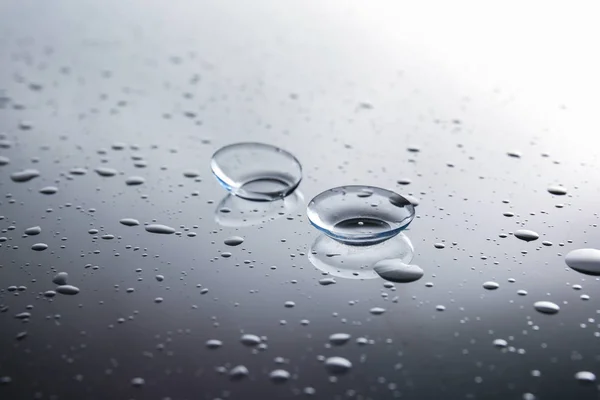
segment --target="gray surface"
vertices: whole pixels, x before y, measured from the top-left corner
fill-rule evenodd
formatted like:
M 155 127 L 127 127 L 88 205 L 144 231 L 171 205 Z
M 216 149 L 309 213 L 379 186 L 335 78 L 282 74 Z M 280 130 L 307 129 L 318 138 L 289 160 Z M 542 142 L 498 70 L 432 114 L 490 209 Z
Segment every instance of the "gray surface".
M 13 147 L 0 149 L 12 162 L 0 168 L 0 228 L 7 241 L 0 244 L 0 303 L 9 309 L 0 315 L 0 377 L 11 377 L 12 383 L 0 387 L 0 399 L 228 399 L 295 398 L 307 386 L 317 389 L 314 398 L 519 399 L 529 392 L 541 399 L 598 399 L 598 382 L 584 387 L 573 378 L 577 371 L 599 372 L 599 280 L 567 269 L 563 255 L 573 248 L 599 247 L 598 212 L 598 58 L 592 53 L 599 33 L 592 9 L 567 10 L 542 3 L 531 6 L 504 3 L 497 10 L 470 3 L 400 5 L 380 2 L 226 2 L 65 1 L 3 1 L 0 6 L 0 128 Z M 328 286 L 319 285 L 322 274 L 309 263 L 306 253 L 318 234 L 304 216 L 304 206 L 318 192 L 334 186 L 358 183 L 381 186 L 419 197 L 417 217 L 407 232 L 415 247 L 415 262 L 426 271 L 423 280 L 386 289 L 382 280 L 343 280 Z M 209 172 L 210 154 L 225 144 L 248 140 L 272 143 L 293 152 L 303 163 L 302 204 L 290 215 L 256 227 L 222 227 L 215 222 L 215 209 L 226 194 Z M 69 272 L 68 282 L 82 290 L 75 296 L 57 295 L 51 302 L 39 294 L 56 287 L 51 281 L 56 272 Z M 118 223 L 126 217 L 173 226 L 184 235 L 157 235 Z M 346 356 L 355 366 L 333 383 L 318 356 Z M 239 342 L 242 332 L 268 336 L 268 349 L 256 353 Z M 214 368 L 245 365 L 251 373 L 245 381 L 233 382 Z M 497 236 L 522 228 L 534 230 L 542 237 L 531 243 Z M 27 168 L 40 169 L 41 176 L 24 184 L 10 181 L 9 174 Z M 535 312 L 534 301 L 551 300 L 562 307 L 557 316 Z M 292 373 L 292 380 L 278 386 L 269 381 L 269 372 L 280 367 Z M 328 336 L 342 331 L 354 338 L 342 347 L 328 347 Z M 559 182 L 569 189 L 568 196 L 553 197 L 546 188 Z M 92 171 L 99 166 L 115 167 L 121 174 L 103 178 Z M 240 247 L 226 247 L 222 241 L 235 234 L 246 238 Z M 204 346 L 207 339 L 222 339 L 224 347 L 211 351 Z M 66 179 L 73 167 L 88 167 L 87 175 Z M 40 225 L 42 234 L 22 239 L 24 229 Z M 126 186 L 127 176 L 146 177 L 144 185 Z M 29 323 L 13 318 L 33 304 Z M 515 351 L 496 349 L 491 342 L 500 337 Z M 135 168 L 131 155 L 142 154 L 148 167 Z M 200 170 L 201 183 L 182 175 L 188 169 Z M 53 184 L 60 189 L 55 195 L 41 195 L 38 190 Z M 501 287 L 489 292 L 481 284 L 494 279 Z M 360 347 L 353 340 L 365 336 L 375 343 Z M 32 243 L 48 243 L 46 251 L 32 251 Z M 11 285 L 28 287 L 17 295 L 6 290 Z M 386 307 L 384 315 L 370 315 L 371 307 Z M 132 387 L 132 378 L 145 378 L 144 387 Z M 128 144 L 125 150 L 111 150 L 115 141 Z M 409 186 L 396 185 L 398 178 L 412 178 Z M 520 160 L 506 155 L 511 149 L 522 152 Z M 31 130 L 19 129 L 22 120 L 32 122 Z M 101 230 L 97 238 L 87 233 L 92 227 Z M 419 154 L 407 152 L 408 146 L 419 146 Z M 286 365 L 276 365 L 275 357 L 286 358 Z M 182 227 L 198 233 L 189 238 Z M 446 249 L 433 248 L 445 240 Z

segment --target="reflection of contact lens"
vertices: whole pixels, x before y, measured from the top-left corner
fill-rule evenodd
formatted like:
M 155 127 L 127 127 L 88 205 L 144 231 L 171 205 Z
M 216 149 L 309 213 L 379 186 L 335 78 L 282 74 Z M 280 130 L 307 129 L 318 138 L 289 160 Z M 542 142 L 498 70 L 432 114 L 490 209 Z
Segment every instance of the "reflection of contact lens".
M 221 226 L 232 227 L 244 227 L 257 225 L 268 222 L 289 214 L 298 208 L 300 203 L 305 202 L 302 194 L 298 190 L 287 197 L 269 202 L 261 202 L 251 201 L 229 194 L 220 202 L 215 211 L 215 219 Z
M 410 240 L 405 234 L 400 234 L 393 238 L 377 244 L 365 246 L 355 246 L 344 244 L 325 235 L 319 235 L 310 248 L 309 259 L 316 268 L 325 273 L 332 276 L 351 279 L 373 279 L 379 277 L 378 273 L 373 269 L 374 265 L 382 260 L 391 259 L 396 259 L 408 264 L 413 258 L 414 250 Z
M 410 201 L 396 193 L 380 188 L 368 186 L 344 186 L 327 190 L 313 198 L 307 207 L 307 214 L 311 223 L 316 227 L 332 238 L 351 245 L 369 245 L 384 241 L 396 235 L 408 226 L 415 216 L 415 210 Z
M 285 197 L 294 191 L 300 183 L 302 176 L 302 169 L 300 163 L 291 153 L 271 145 L 259 143 L 237 143 L 222 148 L 213 154 L 211 161 L 211 168 L 218 181 L 229 191 L 235 195 L 249 200 L 262 201 L 271 201 Z

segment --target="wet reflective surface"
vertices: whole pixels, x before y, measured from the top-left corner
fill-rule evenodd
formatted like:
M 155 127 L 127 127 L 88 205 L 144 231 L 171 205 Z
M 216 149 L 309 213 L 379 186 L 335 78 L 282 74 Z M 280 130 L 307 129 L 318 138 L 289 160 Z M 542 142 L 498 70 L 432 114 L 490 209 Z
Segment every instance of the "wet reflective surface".
M 66 0 L 45 3 L 25 0 L 0 3 L 0 324 L 0 399 L 245 399 L 249 398 L 388 399 L 596 399 L 599 392 L 600 307 L 596 252 L 574 253 L 570 268 L 564 258 L 571 250 L 600 248 L 597 103 L 599 62 L 589 54 L 599 33 L 590 10 L 582 10 L 577 23 L 568 24 L 564 9 L 504 4 L 494 11 L 470 4 L 402 6 L 389 2 L 212 2 L 101 2 Z M 321 237 L 304 215 L 308 200 L 328 188 L 363 183 L 398 191 L 415 204 L 416 217 L 405 234 L 414 248 L 409 263 L 423 269 L 423 278 L 407 283 L 385 281 L 374 272 L 362 280 L 324 274 L 311 263 L 311 246 Z M 219 147 L 240 141 L 259 141 L 289 150 L 302 162 L 304 177 L 297 191 L 279 202 L 250 202 L 230 196 L 211 175 L 210 158 Z M 334 334 L 350 335 L 343 344 L 331 344 Z

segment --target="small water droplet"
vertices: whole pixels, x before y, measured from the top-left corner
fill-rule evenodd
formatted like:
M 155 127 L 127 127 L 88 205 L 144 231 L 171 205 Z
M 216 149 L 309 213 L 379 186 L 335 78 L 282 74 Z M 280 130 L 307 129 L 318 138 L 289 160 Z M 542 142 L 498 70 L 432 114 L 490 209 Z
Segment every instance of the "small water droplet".
M 39 193 L 47 195 L 51 195 L 56 193 L 58 192 L 58 188 L 54 186 L 48 186 L 39 190 Z
M 140 377 L 135 377 L 137 378 L 133 378 L 131 381 L 132 386 L 137 387 L 141 387 L 145 384 L 145 380 L 144 379 Z
M 10 163 L 10 159 L 8 157 L 4 156 L 0 156 L 0 166 L 4 166 L 9 164 Z
M 290 378 L 291 376 L 289 372 L 285 370 L 279 369 L 277 370 L 273 370 L 269 375 L 270 380 L 273 382 L 278 384 L 287 382 Z
M 560 308 L 558 305 L 549 301 L 539 301 L 535 303 L 534 302 L 534 307 L 538 312 L 546 314 L 555 314 L 559 312 Z
M 435 243 L 434 246 L 437 249 L 444 249 L 446 247 L 444 243 Z
M 125 181 L 126 184 L 130 186 L 139 185 L 145 183 L 145 178 L 138 176 L 130 176 L 132 177 L 128 177 Z
M 187 170 L 183 172 L 184 177 L 189 178 L 195 178 L 199 176 L 201 174 L 196 170 Z
M 26 235 L 31 236 L 37 235 L 41 233 L 41 227 L 39 226 L 35 226 L 33 227 L 27 228 L 24 232 Z
M 68 273 L 64 272 L 59 272 L 53 277 L 52 282 L 58 285 L 66 285 L 67 283 L 68 277 Z
M 244 238 L 239 236 L 232 236 L 226 239 L 225 238 L 224 244 L 228 245 L 229 246 L 237 246 L 243 243 L 244 242 Z
M 328 277 L 330 278 L 323 278 L 319 280 L 319 284 L 325 286 L 329 285 L 336 284 L 336 282 L 334 278 Z
M 539 238 L 539 234 L 533 231 L 524 229 L 522 230 L 518 230 L 514 232 L 514 236 L 517 238 L 527 242 L 536 240 Z
M 118 173 L 116 169 L 105 167 L 99 167 L 95 169 L 95 171 L 99 176 L 106 177 L 112 177 L 116 175 Z
M 335 375 L 340 375 L 349 372 L 352 367 L 352 363 L 348 360 L 344 358 L 340 357 L 331 357 L 326 359 L 324 364 L 328 372 Z
M 74 286 L 70 285 L 61 285 L 56 288 L 56 292 L 61 294 L 68 295 L 75 295 L 79 293 L 80 289 Z
M 343 345 L 348 342 L 351 338 L 351 335 L 346 333 L 336 333 L 329 336 L 329 342 L 334 345 L 339 346 Z
M 383 308 L 379 307 L 374 307 L 369 310 L 369 312 L 373 315 L 381 315 L 387 311 Z
M 206 347 L 210 349 L 216 349 L 220 348 L 223 344 L 222 341 L 215 339 L 211 339 L 206 342 Z
M 483 283 L 483 287 L 488 290 L 495 290 L 499 288 L 499 284 L 496 282 L 492 281 L 488 281 Z
M 508 342 L 506 340 L 502 339 L 496 339 L 493 341 L 493 345 L 496 347 L 500 348 L 504 348 L 508 346 Z
M 547 189 L 549 193 L 556 195 L 566 195 L 567 193 L 567 189 L 561 186 L 555 185 L 553 186 L 551 186 Z
M 127 226 L 136 226 L 140 224 L 138 220 L 131 218 L 124 218 L 119 221 L 119 222 L 124 225 Z
M 580 371 L 575 374 L 575 379 L 582 383 L 592 383 L 596 380 L 596 376 L 594 373 L 586 371 Z
M 157 224 L 151 224 L 144 227 L 147 232 L 159 234 L 171 234 L 175 233 L 175 229 L 171 227 L 165 225 Z
M 36 243 L 31 246 L 31 249 L 37 251 L 43 251 L 47 249 L 48 247 L 48 245 L 44 243 Z
M 40 176 L 40 172 L 38 170 L 34 169 L 26 169 L 21 171 L 15 172 L 10 175 L 11 180 L 12 180 L 19 183 L 27 182 L 39 176 Z
M 244 334 L 241 338 L 240 340 L 242 344 L 246 345 L 251 347 L 256 346 L 262 342 L 261 338 L 256 335 L 250 334 Z
M 249 371 L 246 367 L 242 365 L 238 365 L 229 371 L 229 375 L 232 380 L 241 380 L 245 378 L 249 375 Z

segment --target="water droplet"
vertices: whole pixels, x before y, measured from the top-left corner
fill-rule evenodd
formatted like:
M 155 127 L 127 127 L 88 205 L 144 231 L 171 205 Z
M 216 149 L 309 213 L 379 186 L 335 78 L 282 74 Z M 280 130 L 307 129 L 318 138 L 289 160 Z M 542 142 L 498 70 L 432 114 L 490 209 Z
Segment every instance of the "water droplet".
M 336 282 L 334 278 L 323 278 L 319 280 L 319 284 L 325 286 L 335 284 Z
M 483 287 L 488 290 L 495 290 L 499 288 L 499 284 L 496 282 L 490 281 L 488 281 L 483 283 Z
M 54 186 L 48 186 L 39 190 L 39 193 L 43 194 L 50 195 L 54 194 L 58 192 L 58 188 Z
M 140 224 L 138 220 L 131 218 L 124 218 L 119 221 L 119 222 L 124 225 L 127 226 L 136 226 Z
M 256 346 L 262 342 L 261 338 L 256 335 L 250 334 L 244 334 L 241 338 L 240 340 L 242 344 L 246 345 L 251 347 Z
M 351 338 L 351 335 L 350 335 L 346 333 L 337 333 L 330 335 L 329 340 L 330 343 L 334 345 L 339 346 L 343 345 L 348 342 Z
M 138 176 L 131 176 L 126 179 L 125 183 L 130 186 L 136 185 L 140 185 L 144 183 L 145 182 L 145 178 Z
M 222 341 L 215 339 L 211 339 L 206 342 L 206 347 L 210 349 L 216 349 L 220 348 L 223 344 Z
M 580 371 L 575 374 L 575 379 L 583 383 L 592 383 L 596 380 L 596 376 L 594 373 L 586 371 Z
M 145 384 L 145 380 L 143 378 L 137 377 L 135 379 L 134 377 L 131 381 L 132 386 L 137 387 L 141 387 Z
M 547 301 L 539 301 L 535 303 L 534 304 L 534 308 L 539 312 L 546 314 L 555 314 L 559 312 L 560 308 L 557 304 Z
M 99 176 L 106 177 L 110 177 L 114 176 L 118 173 L 116 169 L 105 167 L 99 167 L 95 169 L 95 171 Z
M 507 155 L 514 158 L 521 158 L 522 154 L 520 151 L 517 150 L 507 151 Z
M 244 238 L 239 236 L 232 236 L 226 239 L 225 238 L 224 244 L 228 245 L 229 246 L 237 246 L 243 243 L 244 242 Z
M 249 375 L 249 371 L 246 367 L 242 365 L 238 365 L 229 371 L 229 375 L 232 380 L 241 380 L 248 376 Z
M 9 164 L 10 163 L 10 159 L 8 157 L 4 156 L 0 156 L 0 166 L 4 166 Z
M 38 170 L 34 169 L 26 169 L 21 171 L 20 171 L 10 174 L 10 178 L 15 182 L 21 183 L 29 181 L 39 176 L 40 172 Z
M 74 168 L 72 168 L 69 172 L 70 174 L 75 175 L 84 175 L 87 173 L 87 169 L 78 167 Z
M 407 178 L 402 178 L 397 181 L 398 184 L 403 185 L 408 185 L 412 183 L 411 179 Z
M 600 275 L 600 249 L 585 248 L 583 249 L 578 249 L 570 251 L 565 257 L 565 261 L 568 266 L 574 270 L 584 274 L 597 276 Z
M 313 198 L 307 208 L 307 214 L 312 225 L 334 239 L 345 243 L 362 245 L 379 243 L 393 237 L 408 226 L 415 216 L 414 206 L 405 198 L 393 192 L 380 188 L 368 186 L 344 186 L 327 190 Z M 366 189 L 372 191 L 372 195 L 367 198 L 356 196 Z
M 564 187 L 555 185 L 556 186 L 551 186 L 547 189 L 549 193 L 556 195 L 566 195 L 567 193 L 567 191 Z
M 68 273 L 64 272 L 59 272 L 53 277 L 52 282 L 58 285 L 66 285 L 67 283 L 68 277 Z
M 232 253 L 230 252 L 222 252 L 221 255 L 221 257 L 226 258 L 228 258 L 232 256 Z
M 164 281 L 165 277 L 162 275 L 156 275 L 156 277 L 155 277 L 158 282 L 160 282 Z
M 159 303 L 161 303 L 165 300 L 161 297 L 156 297 L 154 300 L 154 302 L 158 304 Z
M 373 308 L 372 308 L 368 311 L 373 315 L 381 315 L 387 311 L 383 308 L 379 307 L 375 307 Z
M 496 347 L 500 348 L 504 348 L 508 346 L 508 342 L 506 340 L 502 339 L 496 339 L 493 341 L 493 345 Z
M 16 320 L 17 319 L 27 319 L 31 318 L 31 313 L 27 312 L 22 312 L 15 315 Z
M 291 308 L 295 307 L 295 302 L 291 301 L 286 301 L 284 304 L 285 307 L 287 308 Z
M 147 232 L 159 234 L 171 234 L 175 233 L 175 229 L 171 227 L 165 225 L 157 224 L 151 224 L 144 227 Z
M 61 294 L 68 295 L 75 295 L 79 293 L 80 289 L 74 286 L 70 285 L 61 285 L 56 288 L 56 292 Z
M 272 371 L 269 375 L 269 377 L 271 381 L 278 384 L 287 382 L 290 378 L 291 376 L 289 372 L 285 370 L 280 369 Z
M 41 227 L 39 226 L 35 226 L 33 227 L 27 228 L 24 232 L 26 235 L 31 236 L 37 235 L 41 233 Z
M 27 337 L 28 333 L 29 332 L 24 331 L 19 333 L 18 333 L 15 338 L 20 341 L 21 340 L 25 339 Z
M 437 305 L 436 308 L 436 310 L 441 312 L 446 310 L 446 307 L 442 305 Z
M 31 249 L 37 251 L 43 251 L 47 249 L 48 247 L 48 245 L 44 243 L 36 243 L 31 246 Z
M 331 357 L 326 359 L 324 364 L 328 372 L 335 375 L 339 375 L 347 373 L 352 367 L 352 363 L 348 360 L 344 358 L 340 357 Z
M 514 232 L 514 236 L 517 238 L 527 242 L 536 240 L 539 238 L 539 234 L 533 231 L 524 229 L 522 230 L 518 230 Z
M 552 246 L 553 244 L 552 242 L 548 241 L 544 241 L 541 243 L 545 246 Z
M 518 289 L 517 294 L 521 296 L 525 296 L 529 293 L 525 290 L 519 290 Z
M 435 243 L 434 246 L 436 249 L 443 249 L 445 248 L 445 244 L 443 243 Z
M 382 278 L 392 282 L 407 283 L 416 281 L 422 278 L 424 274 L 423 269 L 416 265 L 405 264 L 402 259 L 386 259 L 376 263 L 373 268 L 376 273 Z
M 183 172 L 184 177 L 189 178 L 195 178 L 199 176 L 201 174 L 196 170 L 188 170 Z
M 47 290 L 49 291 L 44 292 L 44 296 L 48 298 L 51 298 L 56 296 L 56 292 L 51 290 Z
M 271 145 L 259 143 L 238 143 L 221 148 L 213 154 L 211 161 L 211 169 L 222 186 L 236 196 L 252 200 L 270 201 L 287 196 L 296 189 L 302 178 L 302 169 L 298 160 L 289 152 Z

